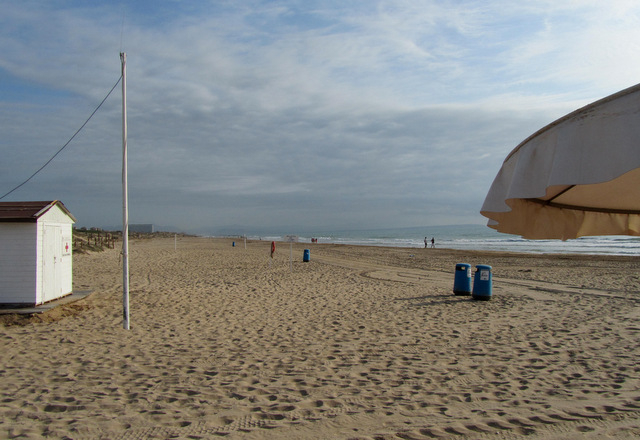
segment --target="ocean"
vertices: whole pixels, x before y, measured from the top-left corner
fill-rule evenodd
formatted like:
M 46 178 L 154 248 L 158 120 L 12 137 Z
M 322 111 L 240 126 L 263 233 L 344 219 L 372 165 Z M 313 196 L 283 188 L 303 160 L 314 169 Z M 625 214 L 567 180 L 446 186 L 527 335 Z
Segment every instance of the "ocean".
M 405 248 L 424 248 L 424 237 L 429 241 L 434 237 L 436 248 L 471 250 L 501 251 L 531 253 L 557 253 L 640 256 L 640 237 L 615 236 L 584 237 L 577 239 L 564 241 L 556 240 L 526 240 L 517 236 L 500 233 L 484 225 L 449 225 L 408 228 L 364 230 L 322 231 L 297 235 L 298 242 L 310 243 L 313 237 L 320 243 L 329 243 L 354 245 L 400 247 Z M 285 235 L 296 235 L 295 230 L 287 234 L 264 236 L 259 237 L 248 235 L 248 238 L 279 241 L 286 241 Z

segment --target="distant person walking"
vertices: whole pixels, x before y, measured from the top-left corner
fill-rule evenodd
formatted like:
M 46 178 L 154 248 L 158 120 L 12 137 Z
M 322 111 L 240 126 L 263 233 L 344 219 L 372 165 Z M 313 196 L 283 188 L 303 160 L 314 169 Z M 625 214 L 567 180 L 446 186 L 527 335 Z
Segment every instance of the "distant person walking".
M 431 248 L 435 248 L 435 241 L 434 237 L 432 237 L 431 242 Z
M 428 246 L 428 241 L 427 237 L 424 238 L 424 243 L 426 249 Z

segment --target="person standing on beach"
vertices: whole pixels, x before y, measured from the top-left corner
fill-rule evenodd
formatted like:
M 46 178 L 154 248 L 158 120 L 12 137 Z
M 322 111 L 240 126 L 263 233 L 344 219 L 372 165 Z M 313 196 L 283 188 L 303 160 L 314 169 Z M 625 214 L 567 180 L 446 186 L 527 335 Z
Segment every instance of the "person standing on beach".
M 424 238 L 424 243 L 426 249 L 428 246 L 428 242 L 427 237 Z
M 431 242 L 431 248 L 435 248 L 435 241 L 434 237 L 432 237 Z M 426 246 L 426 243 L 425 244 Z

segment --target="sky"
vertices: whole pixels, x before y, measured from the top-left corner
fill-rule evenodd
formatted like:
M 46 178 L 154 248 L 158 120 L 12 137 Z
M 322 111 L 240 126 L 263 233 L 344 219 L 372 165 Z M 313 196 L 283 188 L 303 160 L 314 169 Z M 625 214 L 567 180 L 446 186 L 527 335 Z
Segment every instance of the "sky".
M 76 218 L 78 227 L 122 227 L 122 129 L 121 52 L 126 53 L 127 88 L 129 223 L 154 223 L 158 228 L 209 234 L 223 228 L 245 234 L 263 228 L 281 229 L 281 233 L 487 223 L 478 211 L 506 155 L 532 133 L 577 108 L 640 82 L 640 2 L 633 0 L 548 0 L 517 2 L 510 0 L 278 0 L 138 0 L 134 1 L 0 0 L 0 197 L 25 181 L 65 145 L 117 83 L 117 87 L 77 136 L 37 175 L 0 201 L 61 200 Z

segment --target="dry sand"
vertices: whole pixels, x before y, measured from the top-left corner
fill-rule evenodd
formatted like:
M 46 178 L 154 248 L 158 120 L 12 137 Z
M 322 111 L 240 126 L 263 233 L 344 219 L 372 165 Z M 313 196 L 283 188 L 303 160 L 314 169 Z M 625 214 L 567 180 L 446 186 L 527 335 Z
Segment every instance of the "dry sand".
M 235 243 L 225 239 L 181 238 L 174 250 L 174 239 L 135 240 L 131 244 L 131 331 L 122 329 L 122 282 L 119 249 L 74 256 L 74 289 L 95 291 L 89 297 L 30 319 L 22 325 L 0 326 L 0 438 L 145 439 L 314 439 L 549 438 L 640 438 L 640 321 L 640 262 L 637 258 L 510 255 L 430 249 L 406 249 L 294 244 L 292 272 L 289 263 L 289 244 L 279 244 L 274 260 L 270 260 L 268 242 Z M 462 262 L 493 265 L 493 300 L 484 302 L 453 295 L 454 267 Z M 302 262 L 302 249 L 311 249 L 311 262 Z

